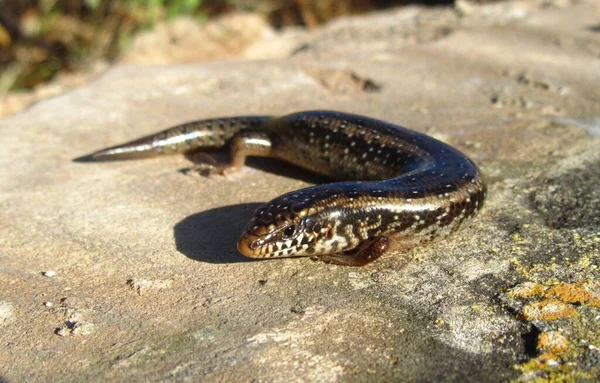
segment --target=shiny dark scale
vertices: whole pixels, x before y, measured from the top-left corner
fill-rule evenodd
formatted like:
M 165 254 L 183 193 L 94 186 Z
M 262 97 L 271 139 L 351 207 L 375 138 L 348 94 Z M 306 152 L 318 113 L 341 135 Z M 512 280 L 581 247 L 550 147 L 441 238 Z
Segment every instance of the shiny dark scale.
M 260 156 L 280 159 L 340 182 L 319 185 L 287 193 L 274 199 L 257 210 L 238 242 L 238 250 L 246 256 L 260 258 L 310 256 L 332 263 L 359 266 L 375 260 L 395 245 L 403 250 L 451 234 L 481 209 L 486 195 L 486 185 L 477 167 L 461 152 L 429 136 L 392 124 L 361 116 L 329 111 L 311 111 L 280 117 L 258 116 L 223 118 L 191 122 L 131 142 L 94 153 L 81 159 L 94 161 L 127 159 L 174 153 L 185 153 L 211 149 L 230 148 L 231 164 L 214 168 L 213 172 L 222 174 L 241 169 L 247 156 Z

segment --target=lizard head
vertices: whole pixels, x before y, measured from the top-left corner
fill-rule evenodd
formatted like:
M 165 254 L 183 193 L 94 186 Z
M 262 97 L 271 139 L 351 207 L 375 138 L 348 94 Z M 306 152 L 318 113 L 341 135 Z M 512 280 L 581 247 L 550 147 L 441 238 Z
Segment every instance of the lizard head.
M 253 217 L 247 225 L 237 245 L 238 250 L 245 256 L 253 258 L 270 258 L 302 256 L 308 256 L 327 250 L 327 245 L 331 240 L 332 229 L 335 225 L 331 215 L 312 206 L 310 188 L 283 195 L 262 206 L 256 210 Z

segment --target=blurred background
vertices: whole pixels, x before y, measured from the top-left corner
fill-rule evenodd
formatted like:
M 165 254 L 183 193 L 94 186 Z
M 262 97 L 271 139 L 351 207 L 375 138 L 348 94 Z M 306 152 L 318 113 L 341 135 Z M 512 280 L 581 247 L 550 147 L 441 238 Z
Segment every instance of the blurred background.
M 89 82 L 90 77 L 115 63 L 157 64 L 173 62 L 187 62 L 233 58 L 261 58 L 278 57 L 275 53 L 243 54 L 252 42 L 270 33 L 293 39 L 296 31 L 314 28 L 335 18 L 408 5 L 437 6 L 454 6 L 453 0 L 182 0 L 0 0 L 0 117 L 16 112 L 32 102 L 57 94 L 66 89 Z M 281 57 L 290 52 L 281 52 Z M 470 0 L 474 3 L 486 1 Z
M 151 29 L 160 24 L 181 16 L 191 17 L 201 25 L 216 17 L 235 12 L 251 12 L 260 15 L 273 27 L 277 29 L 288 26 L 298 26 L 312 28 L 333 18 L 405 5 L 412 2 L 404 0 L 183 0 L 0 0 L 0 69 L 2 76 L 0 91 L 5 92 L 12 89 L 30 88 L 47 81 L 60 72 L 70 72 L 84 69 L 92 62 L 100 59 L 112 61 L 131 45 L 133 37 L 138 31 Z M 448 0 L 412 1 L 429 5 L 449 4 Z

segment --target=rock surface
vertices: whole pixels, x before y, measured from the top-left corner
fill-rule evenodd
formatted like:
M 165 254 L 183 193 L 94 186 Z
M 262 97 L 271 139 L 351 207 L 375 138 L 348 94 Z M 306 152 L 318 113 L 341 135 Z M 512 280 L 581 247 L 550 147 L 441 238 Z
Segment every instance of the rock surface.
M 0 120 L 2 147 L 0 253 L 0 381 L 148 380 L 213 381 L 500 381 L 545 378 L 593 381 L 600 373 L 600 228 L 600 40 L 597 1 L 513 2 L 480 6 L 466 3 L 454 10 L 411 8 L 334 22 L 307 34 L 291 57 L 261 61 L 233 61 L 181 65 L 116 67 L 90 85 L 36 105 L 17 115 Z M 254 208 L 272 197 L 310 184 L 311 178 L 281 164 L 256 160 L 235 175 L 211 178 L 197 176 L 184 156 L 115 163 L 73 163 L 72 158 L 189 120 L 237 114 L 280 114 L 309 109 L 332 109 L 368 115 L 424 131 L 463 150 L 480 165 L 490 184 L 487 205 L 475 222 L 450 239 L 406 253 L 387 256 L 364 268 L 341 267 L 300 259 L 249 262 L 237 253 L 234 243 Z

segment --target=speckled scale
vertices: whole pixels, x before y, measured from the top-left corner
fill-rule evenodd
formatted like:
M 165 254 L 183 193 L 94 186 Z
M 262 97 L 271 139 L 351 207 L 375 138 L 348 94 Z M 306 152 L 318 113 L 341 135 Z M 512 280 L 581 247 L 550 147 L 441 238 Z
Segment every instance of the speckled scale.
M 220 118 L 189 122 L 184 124 L 119 145 L 98 151 L 75 160 L 83 162 L 92 161 L 107 161 L 142 158 L 168 154 L 192 152 L 198 149 L 217 149 L 225 147 L 235 135 L 241 132 L 256 129 L 271 118 L 268 116 L 241 116 L 243 117 Z
M 84 159 L 103 160 L 129 158 L 231 146 L 232 157 L 244 161 L 246 155 L 259 155 L 278 158 L 339 181 L 290 192 L 274 199 L 257 210 L 245 230 L 237 246 L 243 254 L 252 257 L 318 256 L 323 260 L 352 265 L 362 265 L 380 256 L 388 247 L 388 238 L 393 238 L 405 248 L 450 234 L 480 210 L 486 197 L 486 185 L 477 167 L 461 152 L 426 135 L 392 124 L 362 116 L 326 111 L 312 111 L 275 118 L 263 117 L 238 117 L 207 120 L 189 123 L 121 145 L 94 153 Z

